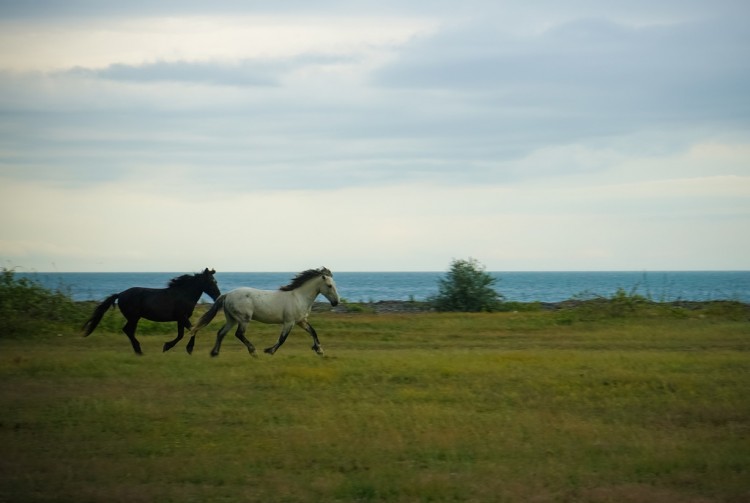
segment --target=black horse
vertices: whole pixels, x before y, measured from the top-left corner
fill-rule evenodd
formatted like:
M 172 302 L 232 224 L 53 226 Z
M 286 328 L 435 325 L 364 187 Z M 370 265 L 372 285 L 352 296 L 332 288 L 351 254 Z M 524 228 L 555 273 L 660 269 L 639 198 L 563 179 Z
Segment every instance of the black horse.
M 83 326 L 84 336 L 90 335 L 95 329 L 109 307 L 116 303 L 127 321 L 122 330 L 128 336 L 135 352 L 142 355 L 140 344 L 135 336 L 138 321 L 142 318 L 158 322 L 178 321 L 178 334 L 175 339 L 164 344 L 163 351 L 169 350 L 183 338 L 185 328 L 191 329 L 190 317 L 200 296 L 205 292 L 215 301 L 221 295 L 214 276 L 215 270 L 206 269 L 202 273 L 191 275 L 183 275 L 170 280 L 167 288 L 161 289 L 134 287 L 110 296 L 97 306 L 91 317 Z

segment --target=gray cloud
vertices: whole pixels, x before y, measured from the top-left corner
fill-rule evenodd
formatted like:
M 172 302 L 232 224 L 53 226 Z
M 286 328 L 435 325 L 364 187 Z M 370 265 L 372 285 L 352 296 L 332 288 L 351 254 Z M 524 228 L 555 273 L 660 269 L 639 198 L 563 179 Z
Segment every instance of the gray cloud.
M 500 2 L 493 0 L 416 0 L 409 2 L 398 0 L 321 0 L 314 2 L 307 0 L 286 0 L 282 2 L 274 2 L 250 0 L 215 0 L 209 3 L 199 0 L 133 0 L 126 2 L 106 0 L 29 0 L 21 2 L 14 0 L 0 0 L 0 12 L 4 18 L 58 18 L 66 16 L 77 17 L 135 17 L 169 15 L 203 15 L 260 13 L 313 15 L 328 14 L 368 15 L 381 14 L 393 14 L 437 16 L 449 19 L 460 17 L 493 14 L 497 15 L 542 18 L 566 18 L 573 12 L 585 11 L 595 16 L 627 16 L 653 18 L 673 18 L 676 14 L 685 17 L 730 11 L 748 10 L 745 0 L 716 0 L 709 3 L 704 0 L 667 0 L 656 3 L 650 0 L 633 0 L 629 2 L 616 2 L 581 0 L 570 0 L 566 2 L 535 2 L 531 4 L 524 0 L 511 0 Z
M 21 176 L 33 169 L 45 170 L 50 179 L 87 182 L 117 179 L 142 166 L 180 165 L 191 178 L 234 188 L 266 188 L 333 187 L 429 179 L 446 183 L 485 183 L 527 180 L 558 169 L 571 174 L 597 168 L 572 163 L 516 168 L 511 163 L 540 149 L 571 144 L 618 147 L 628 151 L 680 150 L 710 131 L 716 136 L 748 126 L 748 36 L 740 18 L 721 16 L 677 23 L 628 23 L 589 15 L 597 11 L 586 8 L 578 19 L 551 24 L 543 31 L 512 31 L 512 16 L 443 24 L 441 30 L 393 49 L 394 61 L 353 83 L 304 77 L 292 86 L 286 79 L 300 69 L 357 63 L 356 56 L 313 54 L 269 60 L 248 59 L 232 63 L 209 61 L 159 61 L 135 65 L 113 64 L 105 68 L 78 68 L 52 75 L 29 75 L 22 79 L 0 74 L 3 93 L 3 150 L 7 166 Z M 634 135 L 647 139 L 649 130 L 663 135 L 658 141 L 637 145 L 612 139 Z M 629 12 L 615 11 L 617 16 L 648 11 L 636 2 Z M 681 10 L 662 6 L 659 15 L 667 18 Z M 565 17 L 564 9 L 553 7 L 552 18 Z M 118 84 L 145 83 L 146 90 Z M 444 2 L 436 12 L 448 12 L 450 2 Z M 498 9 L 490 2 L 483 7 L 494 14 Z M 88 79 L 103 86 L 77 85 Z M 163 83 L 187 85 L 162 88 Z
M 238 13 L 256 10 L 261 12 L 268 9 L 263 2 L 245 2 L 234 0 L 215 0 L 209 4 L 196 0 L 163 0 L 156 2 L 145 0 L 132 0 L 128 2 L 121 2 L 90 0 L 68 0 L 64 2 L 53 0 L 33 0 L 22 2 L 10 0 L 0 0 L 0 11 L 7 18 L 58 18 L 62 16 L 89 17 L 105 16 L 110 17 L 169 15 L 178 12 L 182 14 L 199 13 L 207 14 L 218 13 Z M 299 6 L 304 5 L 304 1 L 292 2 Z
M 731 120 L 747 116 L 750 109 L 745 90 L 750 87 L 750 65 L 745 55 L 750 52 L 750 38 L 742 19 L 725 19 L 702 22 L 634 27 L 599 19 L 583 19 L 556 26 L 537 36 L 510 37 L 491 23 L 477 23 L 418 41 L 402 53 L 398 61 L 377 73 L 373 81 L 379 85 L 394 88 L 445 90 L 483 96 L 487 104 L 498 109 L 520 107 L 527 111 L 540 111 L 553 118 L 562 114 L 574 118 L 584 115 L 591 117 L 623 116 L 651 121 L 657 118 L 672 120 L 689 117 L 700 119 L 725 118 Z
M 356 58 L 348 56 L 342 56 L 310 54 L 284 59 L 247 59 L 234 63 L 177 61 L 162 61 L 136 65 L 114 64 L 102 69 L 76 68 L 62 72 L 65 74 L 125 82 L 156 83 L 164 82 L 245 87 L 266 86 L 279 86 L 283 77 L 293 71 L 308 67 L 352 63 Z
M 102 69 L 75 68 L 69 73 L 85 76 L 100 78 L 117 81 L 150 83 L 163 82 L 175 82 L 216 85 L 251 86 L 269 86 L 278 85 L 279 81 L 278 75 L 280 70 L 273 65 L 250 65 L 228 66 L 209 63 L 197 63 L 178 61 L 176 62 L 162 62 L 137 65 L 114 64 Z

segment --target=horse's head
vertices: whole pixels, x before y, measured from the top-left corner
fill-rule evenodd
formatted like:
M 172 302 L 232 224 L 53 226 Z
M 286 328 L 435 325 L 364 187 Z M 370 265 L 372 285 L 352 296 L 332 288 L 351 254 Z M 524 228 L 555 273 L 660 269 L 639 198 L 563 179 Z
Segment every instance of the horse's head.
M 338 305 L 339 301 L 339 295 L 337 291 L 335 282 L 333 278 L 333 275 L 330 270 L 322 266 L 319 270 L 321 277 L 320 293 L 324 295 L 334 307 Z
M 211 297 L 215 302 L 221 294 L 217 283 L 214 277 L 216 272 L 214 268 L 210 270 L 207 268 L 201 273 L 202 283 L 202 287 L 203 291 Z

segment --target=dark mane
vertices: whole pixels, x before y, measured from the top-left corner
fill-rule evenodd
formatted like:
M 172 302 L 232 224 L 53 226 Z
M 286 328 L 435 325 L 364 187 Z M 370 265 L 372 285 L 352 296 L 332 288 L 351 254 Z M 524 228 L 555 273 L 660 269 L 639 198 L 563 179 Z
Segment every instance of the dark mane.
M 298 288 L 311 279 L 316 277 L 325 275 L 332 276 L 331 271 L 324 267 L 317 269 L 309 269 L 298 274 L 294 277 L 292 281 L 288 285 L 280 287 L 279 290 L 284 291 L 290 291 Z
M 168 288 L 178 288 L 192 283 L 199 274 L 192 275 L 186 274 L 174 278 L 170 280 L 168 284 Z

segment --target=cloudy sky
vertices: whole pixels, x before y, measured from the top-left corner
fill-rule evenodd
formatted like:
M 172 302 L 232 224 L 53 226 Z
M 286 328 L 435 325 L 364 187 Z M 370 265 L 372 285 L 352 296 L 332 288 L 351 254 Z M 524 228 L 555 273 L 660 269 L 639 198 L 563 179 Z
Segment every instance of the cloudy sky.
M 293 271 L 324 265 L 335 271 L 445 270 L 454 258 L 474 257 L 491 270 L 661 270 L 750 269 L 750 4 L 745 0 L 586 1 L 400 0 L 240 2 L 235 1 L 0 1 L 0 266 L 42 271 L 197 271 L 207 266 L 226 271 Z

